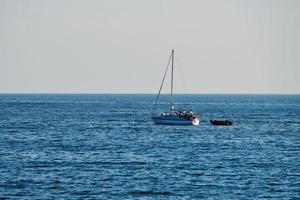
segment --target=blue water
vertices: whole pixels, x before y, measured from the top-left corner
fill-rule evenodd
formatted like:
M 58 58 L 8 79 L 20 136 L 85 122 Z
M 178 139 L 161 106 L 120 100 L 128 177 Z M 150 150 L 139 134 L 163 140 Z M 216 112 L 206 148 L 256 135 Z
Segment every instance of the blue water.
M 156 95 L 3 95 L 0 99 L 0 199 L 83 199 L 87 198 L 96 199 L 269 199 L 300 199 L 300 95 L 178 95 L 176 100 L 178 108 L 189 108 L 201 113 L 201 123 L 200 127 L 186 126 L 164 126 L 154 125 L 149 119 L 149 114 Z M 213 117 L 233 120 L 233 126 L 224 127 L 209 125 L 208 120 Z M 160 108 L 169 106 L 165 102 Z M 167 100 L 166 96 L 161 100 Z

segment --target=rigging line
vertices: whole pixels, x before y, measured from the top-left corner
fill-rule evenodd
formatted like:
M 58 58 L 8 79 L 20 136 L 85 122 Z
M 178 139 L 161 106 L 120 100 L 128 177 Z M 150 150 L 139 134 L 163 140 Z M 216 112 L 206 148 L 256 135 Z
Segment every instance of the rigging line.
M 177 55 L 175 56 L 174 57 L 174 58 L 177 64 L 177 68 L 179 73 L 178 73 L 181 80 L 183 84 L 183 88 L 184 92 L 189 94 L 190 92 L 189 87 L 186 86 L 188 86 L 183 74 L 181 70 L 181 66 Z
M 166 76 L 170 62 L 172 55 L 170 55 L 166 69 L 160 86 L 159 92 L 156 98 L 155 103 L 152 110 L 151 115 L 152 117 L 157 104 L 159 96 L 160 96 L 161 90 Z

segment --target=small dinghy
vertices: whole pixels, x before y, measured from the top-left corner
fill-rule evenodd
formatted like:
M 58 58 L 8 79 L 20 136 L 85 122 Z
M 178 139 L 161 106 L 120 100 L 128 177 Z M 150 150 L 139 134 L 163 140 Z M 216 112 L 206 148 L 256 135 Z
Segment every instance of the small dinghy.
M 214 119 L 210 120 L 211 124 L 214 125 L 224 125 L 228 126 L 233 124 L 233 122 L 228 120 L 221 120 Z

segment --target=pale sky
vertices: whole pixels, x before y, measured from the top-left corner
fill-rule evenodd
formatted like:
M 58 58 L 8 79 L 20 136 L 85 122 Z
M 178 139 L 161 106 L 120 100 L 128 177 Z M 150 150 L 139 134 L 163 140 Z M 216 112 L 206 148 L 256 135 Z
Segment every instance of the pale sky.
M 175 65 L 175 91 L 181 93 L 300 93 L 300 0 L 135 0 L 0 0 L 0 93 L 63 93 L 157 93 L 172 47 L 177 57 Z M 167 81 L 165 91 L 170 86 Z

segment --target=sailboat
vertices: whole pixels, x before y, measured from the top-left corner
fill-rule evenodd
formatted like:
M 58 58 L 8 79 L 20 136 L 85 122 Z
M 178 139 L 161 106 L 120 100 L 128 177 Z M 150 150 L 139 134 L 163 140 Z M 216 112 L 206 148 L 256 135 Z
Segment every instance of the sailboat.
M 168 125 L 193 125 L 198 126 L 200 122 L 199 117 L 200 119 L 200 115 L 197 113 L 195 113 L 190 110 L 179 110 L 175 109 L 173 98 L 173 85 L 174 65 L 174 49 L 173 49 L 170 56 L 163 78 L 153 109 L 151 115 L 151 117 L 155 124 Z M 170 61 L 171 59 L 171 85 L 170 100 L 170 104 L 169 109 L 168 111 L 157 114 L 154 113 L 156 108 L 157 104 L 165 79 L 169 67 Z

